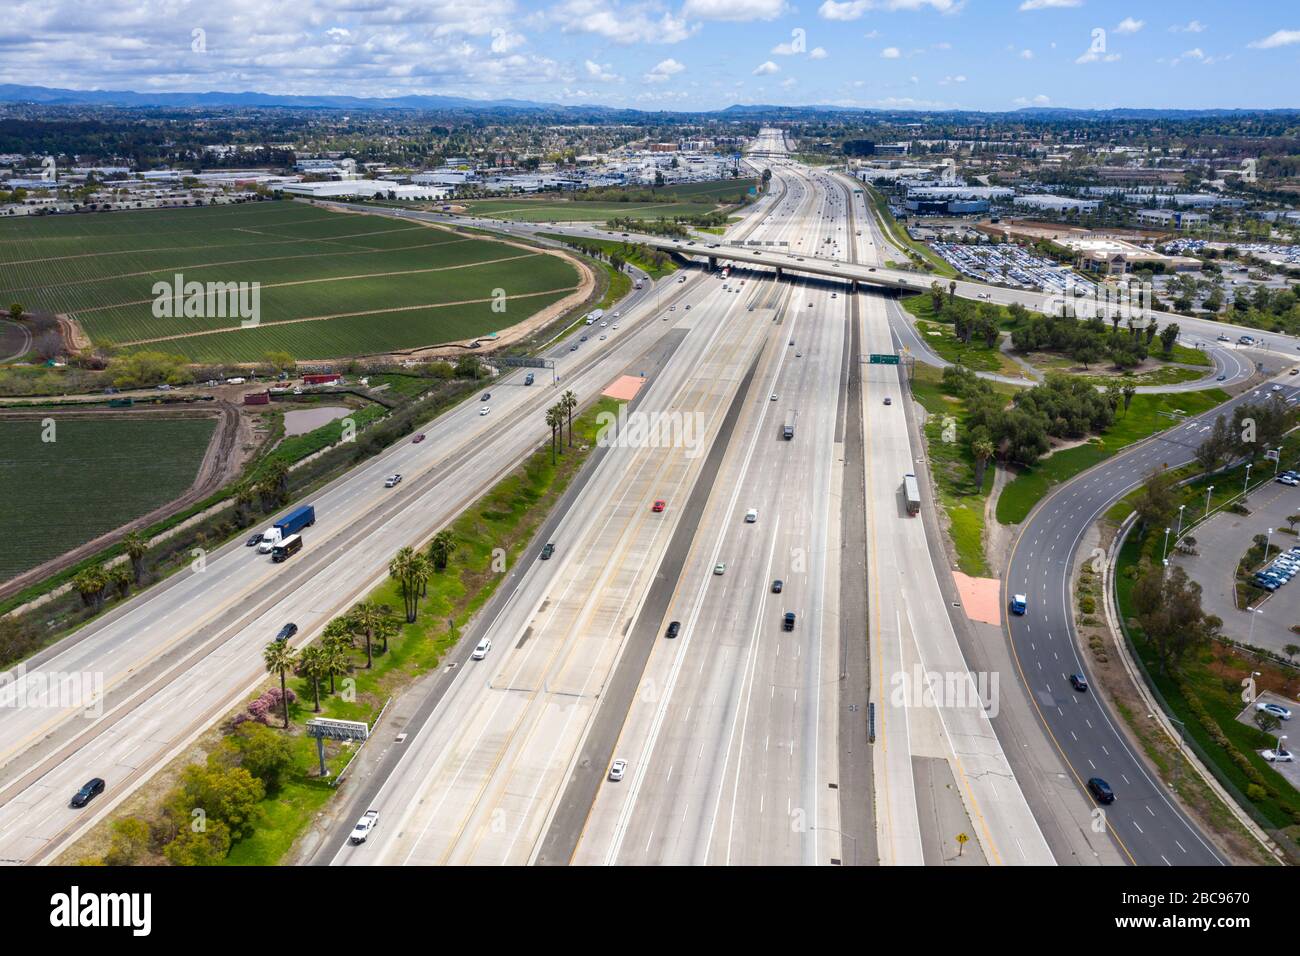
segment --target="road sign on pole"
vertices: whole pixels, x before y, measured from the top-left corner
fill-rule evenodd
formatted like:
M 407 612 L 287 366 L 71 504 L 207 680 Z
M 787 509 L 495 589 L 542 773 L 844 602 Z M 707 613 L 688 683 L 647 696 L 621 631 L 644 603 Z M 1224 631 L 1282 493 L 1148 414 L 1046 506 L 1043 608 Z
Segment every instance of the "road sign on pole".
M 869 364 L 876 364 L 899 365 L 899 355 L 890 353 L 871 353 L 869 359 Z

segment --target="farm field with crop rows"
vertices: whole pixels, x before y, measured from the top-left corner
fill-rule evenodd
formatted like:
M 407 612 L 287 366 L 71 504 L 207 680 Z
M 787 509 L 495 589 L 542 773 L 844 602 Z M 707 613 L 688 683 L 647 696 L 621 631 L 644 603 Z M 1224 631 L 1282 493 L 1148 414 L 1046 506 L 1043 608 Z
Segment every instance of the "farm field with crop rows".
M 211 418 L 57 418 L 52 442 L 39 420 L 0 420 L 0 499 L 7 503 L 0 511 L 0 580 L 6 580 L 113 529 L 181 495 L 192 484 L 217 422 Z
M 424 346 L 501 330 L 562 297 L 579 284 L 575 268 L 559 258 L 519 246 L 392 219 L 338 213 L 299 202 L 263 202 L 232 206 L 30 218 L 0 222 L 0 300 L 21 303 L 30 311 L 64 313 L 75 319 L 94 344 L 172 352 L 200 361 L 258 361 L 268 348 L 289 350 L 298 358 L 330 358 Z M 154 316 L 155 282 L 173 284 L 178 274 L 187 283 L 259 283 L 258 325 L 244 328 L 239 314 L 223 314 L 216 295 L 203 297 L 203 315 Z M 493 312 L 488 306 L 499 288 L 507 298 L 507 312 Z

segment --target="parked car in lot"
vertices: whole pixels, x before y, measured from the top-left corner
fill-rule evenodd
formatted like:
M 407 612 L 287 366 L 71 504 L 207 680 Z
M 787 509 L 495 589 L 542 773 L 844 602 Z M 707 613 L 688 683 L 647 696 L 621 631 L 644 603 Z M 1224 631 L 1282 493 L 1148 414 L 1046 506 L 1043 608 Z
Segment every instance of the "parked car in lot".
M 1261 756 L 1267 761 L 1272 762 L 1294 762 L 1293 754 L 1289 751 L 1281 750 L 1269 749 L 1261 752 Z
M 1281 720 L 1287 720 L 1291 719 L 1291 711 L 1287 708 L 1281 705 L 1270 702 L 1256 702 L 1256 710 L 1267 713 Z
M 1109 784 L 1103 779 L 1099 777 L 1093 777 L 1088 780 L 1087 785 L 1089 790 L 1097 801 L 1102 804 L 1109 804 L 1115 802 L 1115 795 Z
M 1294 487 L 1295 486 L 1300 485 L 1300 480 L 1298 480 L 1290 474 L 1280 474 L 1275 479 L 1276 483 L 1281 483 L 1285 485 Z
M 75 808 L 81 808 L 85 806 L 96 796 L 103 792 L 105 788 L 105 781 L 101 778 L 96 777 L 84 784 L 73 796 L 70 801 L 70 805 Z

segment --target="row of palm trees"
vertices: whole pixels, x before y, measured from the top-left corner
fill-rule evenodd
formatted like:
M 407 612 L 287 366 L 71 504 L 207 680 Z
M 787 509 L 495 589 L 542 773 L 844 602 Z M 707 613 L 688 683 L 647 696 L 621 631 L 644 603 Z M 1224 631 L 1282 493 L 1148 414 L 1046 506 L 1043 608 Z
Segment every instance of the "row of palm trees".
M 353 667 L 352 652 L 359 642 L 364 642 L 367 670 L 373 666 L 373 643 L 382 640 L 383 653 L 387 653 L 389 641 L 398 632 L 398 624 L 389 605 L 363 601 L 346 613 L 330 621 L 323 630 L 319 641 L 296 651 L 285 641 L 275 640 L 264 649 L 264 662 L 267 672 L 279 675 L 281 687 L 284 727 L 289 727 L 287 687 L 287 674 L 292 670 L 312 682 L 315 713 L 321 711 L 321 683 L 329 679 L 329 694 L 336 694 L 336 678 L 350 672 Z
M 579 404 L 576 394 L 568 389 L 553 406 L 548 408 L 545 414 L 546 423 L 551 429 L 551 440 L 552 462 L 556 462 L 557 458 L 558 440 L 562 438 L 565 424 L 567 419 L 568 433 L 568 446 L 573 446 L 573 414 Z
M 85 568 L 74 577 L 72 584 L 81 597 L 84 605 L 91 607 L 98 612 L 112 591 L 116 590 L 120 596 L 125 597 L 133 586 L 139 586 L 145 574 L 144 558 L 149 548 L 149 541 L 141 531 L 133 531 L 122 540 L 123 548 L 129 559 L 130 566 L 123 564 L 111 565 L 106 563 Z

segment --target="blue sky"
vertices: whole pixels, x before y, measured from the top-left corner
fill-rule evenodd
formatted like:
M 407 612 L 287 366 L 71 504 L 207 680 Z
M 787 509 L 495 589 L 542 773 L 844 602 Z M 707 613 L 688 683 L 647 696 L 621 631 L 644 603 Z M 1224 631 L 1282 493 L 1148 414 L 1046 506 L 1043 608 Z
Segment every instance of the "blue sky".
M 81 89 L 212 90 L 388 96 L 423 93 L 676 109 L 715 109 L 735 103 L 828 104 L 892 108 L 1006 110 L 1028 105 L 1075 107 L 1300 107 L 1300 3 L 1143 0 L 835 0 L 799 3 L 786 0 L 328 0 L 20 0 L 0 24 L 0 80 Z

